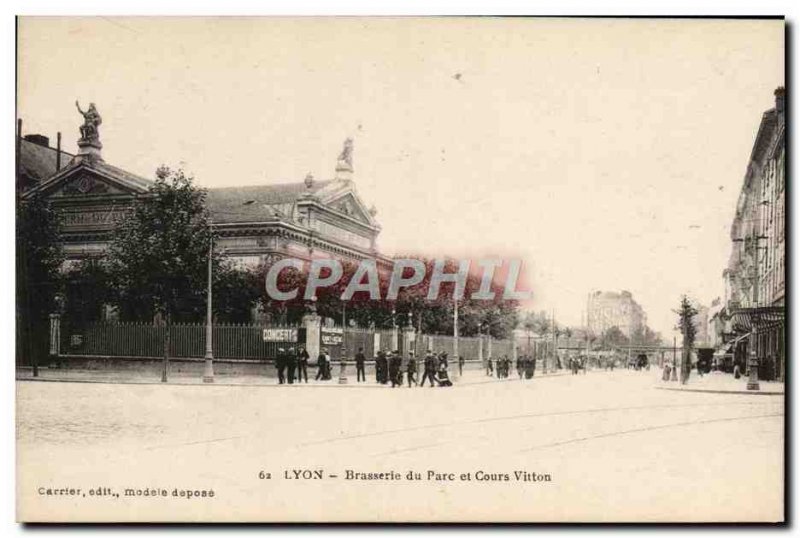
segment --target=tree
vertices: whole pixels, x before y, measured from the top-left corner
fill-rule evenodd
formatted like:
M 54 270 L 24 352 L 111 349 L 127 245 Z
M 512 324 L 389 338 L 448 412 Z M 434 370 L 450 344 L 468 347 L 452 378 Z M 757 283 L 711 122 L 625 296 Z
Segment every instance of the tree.
M 229 263 L 222 262 L 213 276 L 213 309 L 219 320 L 230 323 L 249 323 L 251 319 L 251 312 L 261 296 L 263 281 L 255 271 L 236 267 Z
M 82 326 L 89 322 L 96 321 L 102 318 L 104 306 L 112 301 L 112 295 L 109 272 L 106 266 L 101 260 L 93 259 L 84 259 L 68 269 L 64 276 L 65 315 L 64 322 L 76 326 Z
M 202 319 L 206 303 L 207 269 L 211 231 L 205 204 L 206 191 L 194 186 L 192 177 L 185 175 L 183 171 L 160 167 L 156 173 L 156 180 L 146 195 L 140 197 L 115 232 L 108 254 L 108 263 L 114 294 L 114 301 L 125 319 L 149 320 L 156 314 L 165 326 L 163 381 L 166 381 L 167 364 L 169 352 L 170 324 L 174 321 L 189 321 Z M 212 263 L 215 269 L 219 269 L 219 259 L 213 256 Z
M 342 261 L 343 275 L 335 285 L 317 289 L 315 307 L 318 315 L 340 321 L 345 310 L 347 319 L 365 327 L 373 325 L 379 328 L 390 328 L 395 323 L 402 327 L 412 318 L 415 327 L 428 334 L 453 334 L 454 283 L 443 283 L 437 298 L 427 299 L 434 261 L 426 258 L 410 256 L 399 256 L 399 258 L 413 258 L 422 261 L 425 266 L 425 277 L 420 283 L 401 290 L 395 300 L 386 300 L 392 270 L 378 268 L 378 286 L 381 299 L 373 300 L 366 291 L 355 293 L 349 301 L 342 301 L 341 296 L 354 276 L 358 266 L 355 262 Z M 481 280 L 480 275 L 470 274 L 467 278 L 464 296 L 459 302 L 459 333 L 463 336 L 473 336 L 480 331 L 484 334 L 488 333 L 497 338 L 504 338 L 510 335 L 517 323 L 517 302 L 502 299 L 502 288 L 494 282 L 491 287 L 496 297 L 491 300 L 470 300 L 473 292 L 479 289 Z M 278 301 L 262 293 L 261 304 L 265 310 L 281 321 L 291 323 L 298 322 L 311 305 L 304 298 L 308 273 L 308 264 L 301 270 L 287 267 L 278 275 L 277 286 L 280 291 L 298 290 L 295 298 L 285 301 Z M 457 263 L 453 260 L 446 260 L 444 271 L 450 273 L 457 271 Z M 269 267 L 263 266 L 259 269 L 259 278 L 263 281 Z M 323 278 L 329 275 L 329 269 L 324 267 L 321 274 Z M 402 276 L 409 277 L 413 269 L 407 268 Z
M 616 346 L 627 345 L 629 341 L 628 337 L 624 334 L 618 326 L 612 326 L 606 330 L 602 337 L 606 345 Z
M 47 201 L 39 195 L 17 205 L 16 243 L 17 247 L 16 286 L 17 325 L 18 343 L 17 347 L 18 361 L 30 361 L 34 368 L 34 375 L 38 375 L 38 366 L 40 359 L 46 356 L 49 339 L 49 315 L 57 309 L 56 296 L 62 285 L 60 270 L 64 260 L 63 250 L 59 241 L 60 222 L 57 214 Z
M 679 309 L 674 312 L 678 315 L 678 323 L 676 328 L 681 331 L 683 338 L 681 369 L 681 383 L 686 384 L 689 378 L 691 370 L 691 352 L 693 348 L 697 329 L 694 323 L 694 317 L 699 313 L 685 294 L 681 299 L 681 303 Z

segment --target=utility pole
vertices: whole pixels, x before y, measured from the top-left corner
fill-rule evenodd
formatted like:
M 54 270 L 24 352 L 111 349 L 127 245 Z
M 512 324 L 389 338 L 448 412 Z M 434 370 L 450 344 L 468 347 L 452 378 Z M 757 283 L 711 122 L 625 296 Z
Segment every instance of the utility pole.
M 677 337 L 673 335 L 673 355 L 672 368 L 670 376 L 670 381 L 677 381 L 677 375 L 676 371 L 677 367 L 677 357 L 676 353 L 677 353 L 676 343 Z
M 458 299 L 454 291 L 454 310 L 453 319 L 454 323 L 453 330 L 453 352 L 457 367 L 455 368 L 453 377 L 457 379 L 461 376 L 459 375 L 460 369 L 459 346 L 459 318 Z
M 752 316 L 750 340 L 748 348 L 748 364 L 749 368 L 748 379 L 746 387 L 747 390 L 760 390 L 758 374 L 759 359 L 757 355 L 759 314 L 759 284 L 760 248 L 757 242 L 764 237 L 760 235 L 756 235 L 754 239 L 756 243 L 754 248 L 755 254 L 753 301 L 753 314 Z M 760 233 L 760 230 L 755 233 Z
M 211 219 L 209 221 L 209 242 L 207 276 L 208 280 L 207 285 L 207 305 L 206 328 L 206 339 L 205 360 L 203 378 L 203 383 L 214 383 L 213 354 L 213 320 L 212 297 L 212 290 L 213 286 L 212 273 L 213 243 L 213 231 Z

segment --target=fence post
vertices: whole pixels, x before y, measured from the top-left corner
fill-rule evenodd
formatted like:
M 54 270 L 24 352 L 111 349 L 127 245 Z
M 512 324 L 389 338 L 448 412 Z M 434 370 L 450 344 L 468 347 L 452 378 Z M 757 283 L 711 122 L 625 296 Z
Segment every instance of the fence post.
M 56 313 L 51 313 L 49 317 L 50 319 L 50 343 L 49 354 L 52 360 L 56 360 L 60 354 L 60 314 Z M 38 370 L 35 374 L 38 375 Z

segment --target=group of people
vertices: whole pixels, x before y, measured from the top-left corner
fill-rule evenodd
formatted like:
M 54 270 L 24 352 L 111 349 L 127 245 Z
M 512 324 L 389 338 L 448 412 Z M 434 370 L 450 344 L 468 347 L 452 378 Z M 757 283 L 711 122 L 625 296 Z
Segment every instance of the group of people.
M 296 374 L 298 383 L 302 380 L 308 383 L 308 369 L 309 354 L 303 346 L 299 346 L 296 350 L 292 347 L 286 348 L 279 348 L 275 363 L 278 376 L 279 384 L 294 384 Z
M 572 374 L 577 375 L 580 371 L 585 375 L 587 371 L 586 364 L 586 357 L 582 356 L 570 356 L 568 359 L 568 364 Z
M 389 384 L 393 387 L 402 386 L 404 381 L 404 373 L 408 386 L 424 386 L 427 379 L 430 387 L 437 386 L 452 386 L 452 382 L 449 378 L 447 353 L 442 352 L 436 355 L 428 351 L 422 363 L 422 379 L 418 383 L 417 376 L 419 369 L 418 361 L 413 351 L 409 351 L 405 365 L 401 354 L 397 350 L 389 352 L 379 351 L 375 360 L 375 368 L 376 382 L 383 384 Z M 357 357 L 357 370 L 359 355 L 363 356 L 363 349 L 360 348 Z M 463 367 L 463 359 L 459 360 L 459 368 Z
M 293 384 L 295 381 L 308 383 L 308 368 L 310 356 L 304 346 L 297 347 L 279 348 L 275 360 L 275 365 L 277 372 L 279 384 Z M 332 361 L 329 353 L 324 347 L 320 352 L 317 358 L 317 372 L 314 380 L 328 380 L 332 379 L 331 368 Z
M 408 358 L 405 362 L 398 349 L 390 352 L 379 351 L 375 359 L 375 369 L 376 381 L 381 384 L 389 384 L 393 387 L 402 386 L 405 378 L 409 386 L 424 386 L 427 380 L 430 386 L 452 386 L 448 371 L 448 356 L 446 352 L 435 354 L 429 351 L 422 362 L 422 378 L 419 382 L 417 378 L 419 366 L 413 351 L 409 351 Z M 296 381 L 308 383 L 308 371 L 309 354 L 303 346 L 296 347 L 279 348 L 275 362 L 279 384 L 292 384 Z M 322 348 L 317 359 L 317 373 L 315 379 L 325 381 L 332 379 L 331 368 L 332 360 L 327 348 Z M 359 348 L 355 356 L 357 382 L 366 382 L 366 358 L 363 348 Z M 458 368 L 463 372 L 464 358 L 459 356 Z
M 490 357 L 486 359 L 486 376 L 495 376 L 499 379 L 508 378 L 510 374 L 513 361 L 506 355 L 495 360 Z M 536 368 L 536 357 L 529 355 L 518 355 L 515 365 L 519 379 L 530 379 L 534 377 Z

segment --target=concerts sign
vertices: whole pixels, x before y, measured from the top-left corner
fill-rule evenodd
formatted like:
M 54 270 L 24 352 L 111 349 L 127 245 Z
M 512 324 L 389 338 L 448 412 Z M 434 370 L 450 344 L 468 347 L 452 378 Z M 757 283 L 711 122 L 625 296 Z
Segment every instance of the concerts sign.
M 295 328 L 272 328 L 272 329 L 263 329 L 263 340 L 266 342 L 298 342 L 298 330 Z

